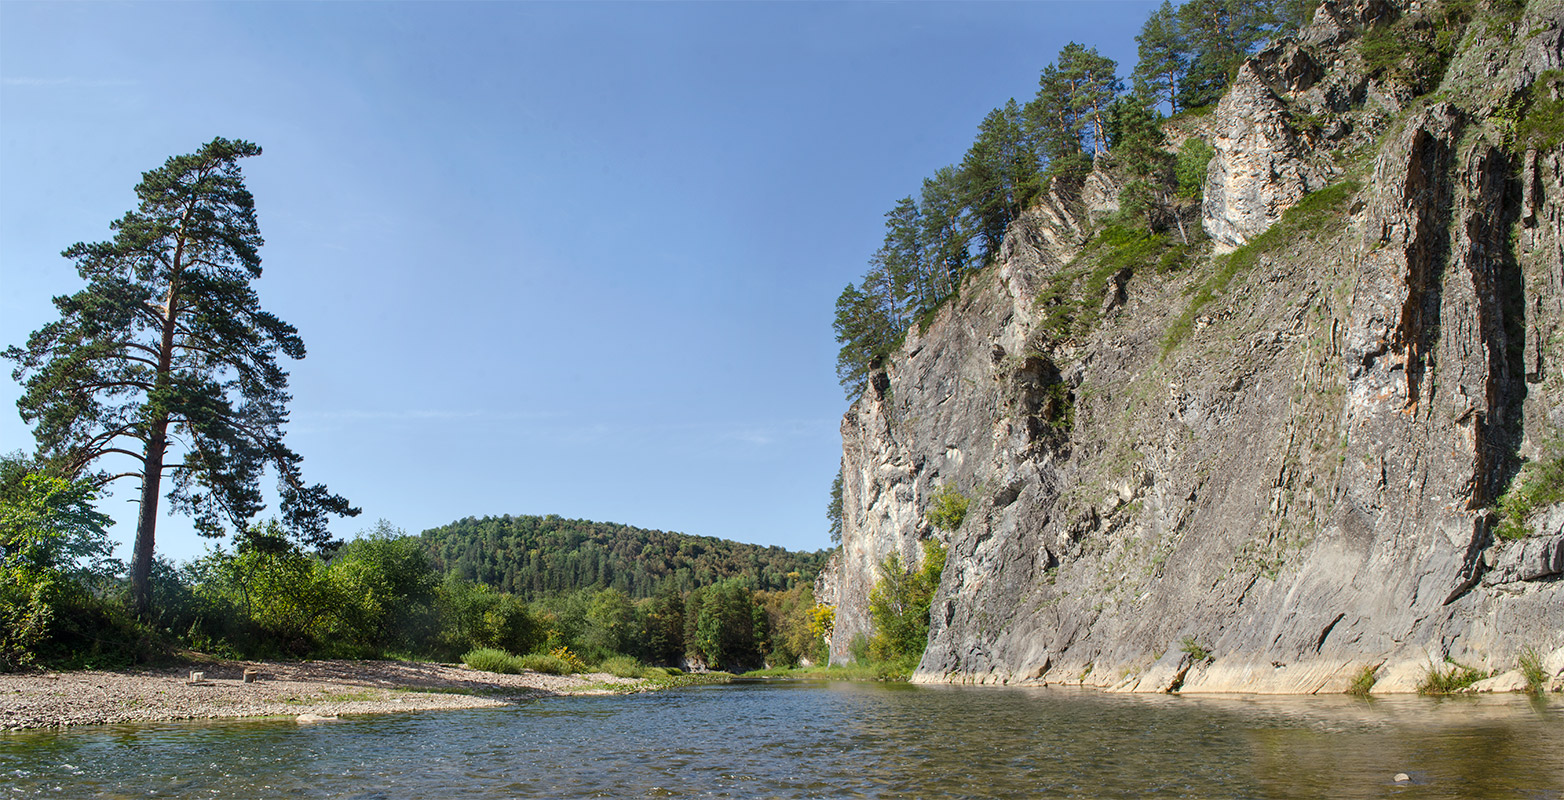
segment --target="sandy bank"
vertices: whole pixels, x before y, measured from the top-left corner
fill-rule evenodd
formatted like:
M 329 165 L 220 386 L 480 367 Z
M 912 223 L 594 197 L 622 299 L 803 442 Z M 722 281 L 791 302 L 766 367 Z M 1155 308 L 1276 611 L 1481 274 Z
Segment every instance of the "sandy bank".
M 0 674 L 0 729 L 10 730 L 126 722 L 266 716 L 322 716 L 498 706 L 518 700 L 546 695 L 612 691 L 606 685 L 633 685 L 641 682 L 602 674 L 559 676 L 540 674 L 502 675 L 437 663 L 378 661 L 320 661 L 286 662 L 213 661 L 190 665 L 133 671 L 94 671 Z M 258 671 L 260 680 L 246 684 L 242 679 L 245 668 Z M 191 669 L 205 672 L 205 682 L 190 684 Z

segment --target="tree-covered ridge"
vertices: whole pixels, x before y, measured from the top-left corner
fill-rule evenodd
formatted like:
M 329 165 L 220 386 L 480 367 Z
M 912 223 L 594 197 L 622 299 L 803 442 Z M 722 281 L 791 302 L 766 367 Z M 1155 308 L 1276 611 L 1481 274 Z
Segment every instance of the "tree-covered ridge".
M 983 118 L 973 143 L 957 165 L 943 167 L 924 180 L 917 196 L 902 197 L 886 215 L 886 235 L 861 282 L 848 285 L 837 299 L 834 326 L 839 344 L 838 377 L 849 396 L 857 396 L 914 322 L 925 318 L 958 290 L 964 275 L 996 258 L 1007 227 L 1041 194 L 1053 190 L 1067 197 L 1075 194 L 1095 165 L 1113 168 L 1127 183 L 1121 202 L 1131 223 L 1156 231 L 1177 226 L 1182 241 L 1189 243 L 1180 212 L 1191 207 L 1188 173 L 1197 172 L 1203 181 L 1204 160 L 1196 154 L 1164 154 L 1159 124 L 1163 107 L 1172 113 L 1216 102 L 1245 57 L 1261 43 L 1280 32 L 1297 28 L 1313 7 L 1301 0 L 1189 0 L 1177 6 L 1167 1 L 1146 20 L 1138 39 L 1138 62 L 1127 83 L 1118 76 L 1118 64 L 1087 45 L 1071 42 L 1040 73 L 1037 95 L 1023 105 L 1013 98 Z
M 649 598 L 666 589 L 686 592 L 732 578 L 743 578 L 757 590 L 783 590 L 801 582 L 811 582 L 827 560 L 828 551 L 796 552 L 775 546 L 752 545 L 716 538 L 645 529 L 619 524 L 566 519 L 556 516 L 508 516 L 467 518 L 423 532 L 422 539 L 439 572 L 449 572 L 531 600 L 588 588 L 615 588 L 633 598 Z

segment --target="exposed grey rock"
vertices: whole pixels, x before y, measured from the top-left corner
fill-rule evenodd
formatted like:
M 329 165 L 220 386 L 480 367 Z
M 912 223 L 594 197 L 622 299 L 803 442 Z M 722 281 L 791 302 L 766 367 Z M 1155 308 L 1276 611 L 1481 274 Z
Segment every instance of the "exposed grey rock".
M 1543 72 L 1564 68 L 1564 0 L 1530 0 L 1519 18 L 1507 23 L 1495 22 L 1473 28 L 1473 39 L 1456 54 L 1446 71 L 1444 87 L 1452 96 L 1461 97 L 1471 107 L 1490 113 L 1533 82 Z
M 1389 0 L 1326 0 L 1317 6 L 1310 23 L 1299 34 L 1299 40 L 1314 46 L 1326 46 L 1339 45 L 1363 28 L 1389 24 L 1403 13 L 1405 4 L 1394 3 Z
M 1365 76 L 1352 46 L 1359 31 L 1418 10 L 1391 3 L 1339 2 L 1327 6 L 1296 42 L 1280 42 L 1247 63 L 1210 123 L 1217 154 L 1208 176 L 1203 222 L 1221 248 L 1251 241 L 1308 192 L 1347 177 L 1334 152 L 1376 141 L 1371 167 L 1352 173 L 1360 187 L 1321 231 L 1272 249 L 1192 318 L 1191 332 L 1169 350 L 1164 337 L 1213 266 L 1163 276 L 1137 266 L 1085 291 L 1100 320 L 1091 332 L 1057 340 L 1042 306 L 1052 276 L 1080 252 L 1107 192 L 1086 203 L 1051 195 L 1011 225 L 996 265 L 972 277 L 925 331 L 915 329 L 844 418 L 844 542 L 831 580 L 838 609 L 831 658 L 844 660 L 853 636 L 868 633 L 867 600 L 877 562 L 892 551 L 916 563 L 922 539 L 939 536 L 950 553 L 931 615 L 930 640 L 914 680 L 968 683 L 1070 683 L 1123 691 L 1339 692 L 1367 667 L 1378 670 L 1374 692 L 1410 691 L 1448 656 L 1483 669 L 1513 668 L 1522 650 L 1564 651 L 1564 509 L 1536 517 L 1537 536 L 1496 542 L 1492 505 L 1522 461 L 1564 428 L 1564 225 L 1564 153 L 1511 153 L 1479 101 L 1426 101 L 1399 113 Z M 964 524 L 948 534 L 936 532 L 923 516 L 934 491 L 949 483 L 972 499 Z M 1500 76 L 1533 59 L 1530 45 L 1500 57 Z M 1214 656 L 1197 664 L 1179 646 L 1188 635 Z M 1302 114 L 1318 116 L 1318 130 L 1293 127 Z M 1556 6 L 1562 0 L 1533 0 L 1525 14 Z
M 1533 538 L 1496 544 L 1485 553 L 1485 560 L 1491 561 L 1482 579 L 1483 585 L 1494 586 L 1524 581 L 1535 581 L 1564 574 L 1564 533 L 1544 538 Z
M 1518 670 L 1511 670 L 1495 676 L 1481 680 L 1468 687 L 1467 691 L 1473 693 L 1489 693 L 1498 692 L 1502 693 L 1527 691 L 1529 687 L 1527 680 L 1523 673 Z
M 1220 249 L 1231 250 L 1272 225 L 1286 209 L 1296 203 L 1310 188 L 1309 177 L 1301 157 L 1297 134 L 1288 123 L 1284 105 L 1258 75 L 1252 62 L 1242 65 L 1232 90 L 1223 97 L 1216 112 L 1218 126 L 1212 144 L 1215 154 L 1208 167 L 1202 211 L 1202 226 Z

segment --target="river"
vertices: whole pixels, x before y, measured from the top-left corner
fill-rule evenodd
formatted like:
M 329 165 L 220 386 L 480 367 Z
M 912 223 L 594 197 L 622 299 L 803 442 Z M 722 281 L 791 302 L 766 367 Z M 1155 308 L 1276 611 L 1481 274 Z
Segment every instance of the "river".
M 1505 696 L 1426 698 L 1124 696 L 1072 690 L 802 682 L 743 682 L 641 695 L 545 698 L 502 709 L 369 716 L 311 725 L 269 720 L 113 725 L 59 731 L 0 734 L 0 797 L 7 798 L 461 798 L 600 797 L 873 798 L 1519 798 L 1564 799 L 1564 698 Z

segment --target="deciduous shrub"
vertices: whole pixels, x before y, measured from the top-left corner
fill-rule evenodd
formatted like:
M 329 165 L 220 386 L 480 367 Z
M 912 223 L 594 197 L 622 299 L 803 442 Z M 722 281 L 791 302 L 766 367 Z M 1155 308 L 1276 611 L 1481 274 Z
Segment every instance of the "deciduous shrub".
M 524 663 L 524 659 L 520 659 L 502 650 L 494 648 L 479 648 L 466 653 L 462 658 L 463 663 L 472 668 L 483 671 L 505 674 L 518 674 L 528 668 Z
M 1176 195 L 1183 198 L 1197 200 L 1202 198 L 1209 163 L 1214 154 L 1214 149 L 1203 139 L 1193 136 L 1185 140 L 1180 149 L 1175 166 L 1175 173 L 1177 184 Z
M 1554 440 L 1545 447 L 1542 455 L 1524 466 L 1512 481 L 1510 487 L 1495 503 L 1500 515 L 1500 522 L 1496 532 L 1501 538 L 1518 539 L 1531 534 L 1530 518 L 1542 509 L 1564 501 L 1564 441 Z
M 29 471 L 20 458 L 7 458 L 0 484 L 0 669 L 9 670 L 33 663 L 60 620 L 71 616 L 70 608 L 83 606 L 90 599 L 82 581 L 107 570 L 106 559 L 110 550 L 105 531 L 111 520 L 93 508 L 94 490 L 89 482 L 70 480 Z
M 519 663 L 523 668 L 541 673 L 557 675 L 565 675 L 572 674 L 577 671 L 569 661 L 550 654 L 540 654 L 531 654 L 521 657 Z
M 923 545 L 923 564 L 917 570 L 904 567 L 898 553 L 889 554 L 879 565 L 880 577 L 870 594 L 870 614 L 875 634 L 869 639 L 868 658 L 876 662 L 905 662 L 909 659 L 914 667 L 926 647 L 932 598 L 940 580 L 946 559 L 946 551 L 938 542 L 926 541 Z
M 929 521 L 938 528 L 949 531 L 959 528 L 963 522 L 971 501 L 952 484 L 945 484 L 932 498 L 927 514 Z

